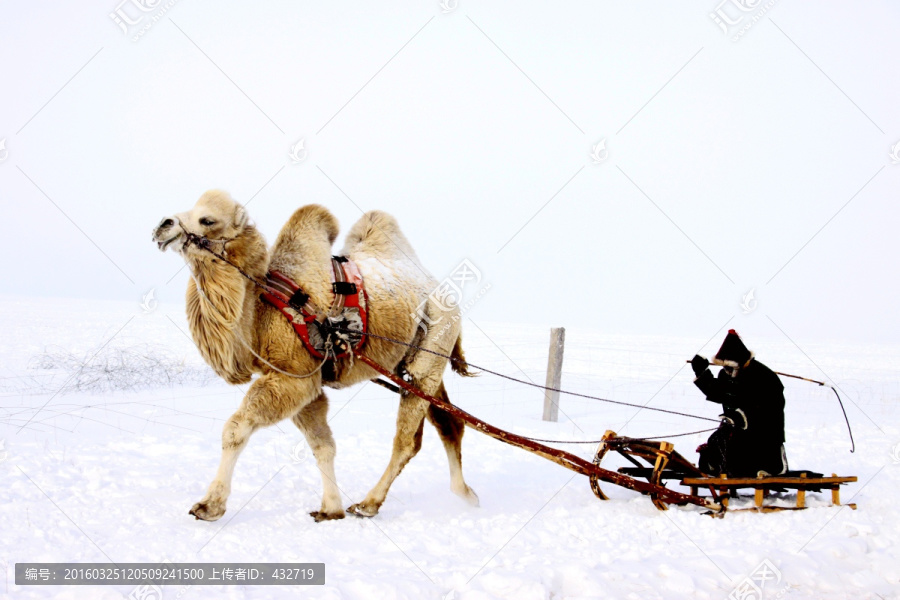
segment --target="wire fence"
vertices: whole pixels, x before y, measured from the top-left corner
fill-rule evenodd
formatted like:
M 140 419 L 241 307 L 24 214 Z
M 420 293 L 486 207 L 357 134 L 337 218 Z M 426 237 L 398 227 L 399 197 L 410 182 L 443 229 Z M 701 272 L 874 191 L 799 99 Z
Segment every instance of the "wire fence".
M 713 417 L 721 413 L 721 406 L 708 402 L 693 383 L 694 375 L 686 361 L 696 353 L 714 354 L 720 340 L 714 340 L 706 350 L 697 349 L 697 340 L 672 338 L 608 336 L 567 331 L 561 389 L 631 403 Z M 854 424 L 871 426 L 886 416 L 896 415 L 900 405 L 900 384 L 890 360 L 860 357 L 838 345 L 813 346 L 805 353 L 789 343 L 767 340 L 756 348 L 760 360 L 772 368 L 829 381 L 839 387 Z M 549 329 L 480 325 L 478 329 L 467 328 L 464 340 L 467 360 L 518 378 L 543 384 L 547 365 Z M 572 438 L 593 439 L 607 429 L 633 437 L 690 431 L 697 428 L 694 422 L 646 410 L 618 407 L 561 395 L 559 423 L 553 426 L 568 432 Z M 490 415 L 499 426 L 546 429 L 540 422 L 543 392 L 487 376 L 476 384 L 450 379 L 449 390 L 453 401 L 484 416 Z M 843 426 L 843 418 L 840 407 L 828 388 L 784 378 L 787 430 L 817 424 Z
M 0 378 L 0 420 L 12 425 L 28 422 L 33 402 L 23 400 L 29 396 L 86 394 L 71 404 L 55 400 L 30 427 L 72 426 L 72 418 L 101 421 L 112 426 L 135 425 L 118 417 L 128 415 L 146 423 L 167 422 L 177 426 L 179 417 L 190 415 L 205 419 L 203 411 L 183 409 L 155 400 L 167 390 L 209 388 L 222 396 L 222 407 L 209 413 L 219 421 L 237 407 L 232 397 L 244 394 L 241 388 L 228 388 L 202 361 L 187 339 L 165 346 L 129 342 L 125 344 L 75 352 L 59 347 L 49 347 L 31 357 L 22 367 Z M 721 408 L 706 401 L 693 384 L 694 375 L 685 361 L 697 351 L 696 341 L 665 338 L 610 336 L 567 332 L 561 389 L 653 408 L 680 411 L 715 418 Z M 541 422 L 543 391 L 486 374 L 473 379 L 455 377 L 448 372 L 445 379 L 452 402 L 498 426 L 540 436 L 594 439 L 608 429 L 634 437 L 697 430 L 696 422 L 635 407 L 617 406 L 571 396 L 561 396 L 559 423 Z M 824 374 L 805 355 L 786 345 L 762 347 L 759 358 L 771 367 L 835 382 L 847 400 L 852 422 L 876 421 L 895 413 L 900 402 L 900 384 L 891 368 L 866 359 L 850 361 L 832 349 L 818 352 Z M 510 376 L 543 385 L 546 376 L 549 329 L 536 327 L 482 326 L 466 329 L 463 343 L 468 361 Z M 798 381 L 784 380 L 787 400 L 786 415 L 787 429 L 815 418 L 827 423 L 841 415 L 829 389 Z M 378 401 L 396 402 L 392 395 L 371 386 L 350 403 L 358 389 L 327 392 L 332 398 L 332 416 L 346 410 L 341 419 L 360 411 L 393 412 L 388 404 L 371 404 Z M 152 399 L 123 397 L 91 399 L 92 395 L 155 390 Z

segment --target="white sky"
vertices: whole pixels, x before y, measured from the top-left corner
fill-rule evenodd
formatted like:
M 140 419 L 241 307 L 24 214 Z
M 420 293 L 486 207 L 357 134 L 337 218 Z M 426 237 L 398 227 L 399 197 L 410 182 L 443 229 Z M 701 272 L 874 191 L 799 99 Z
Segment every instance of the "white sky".
M 474 320 L 524 322 L 634 334 L 716 336 L 726 321 L 752 343 L 753 336 L 788 336 L 797 342 L 828 338 L 893 343 L 900 341 L 897 196 L 900 168 L 888 155 L 900 138 L 900 54 L 895 50 L 900 8 L 893 2 L 777 2 L 735 43 L 710 19 L 716 0 L 685 3 L 536 2 L 467 2 L 444 14 L 437 2 L 249 3 L 180 0 L 136 43 L 127 38 L 108 15 L 117 8 L 114 0 L 84 3 L 0 2 L 0 131 L 9 155 L 0 164 L 0 200 L 6 217 L 0 294 L 139 299 L 152 287 L 165 303 L 182 303 L 187 276 L 177 255 L 157 252 L 149 231 L 163 216 L 187 209 L 206 188 L 226 188 L 247 207 L 271 243 L 292 210 L 311 201 L 329 206 L 347 231 L 363 210 L 379 208 L 395 215 L 429 270 L 442 279 L 465 257 L 480 268 L 491 289 L 468 314 Z M 293 165 L 287 150 L 302 137 L 309 155 Z M 609 159 L 594 165 L 590 147 L 605 138 Z M 743 315 L 740 300 L 752 288 L 759 307 Z M 142 14 L 130 0 L 120 8 L 132 18 Z M 730 1 L 720 8 L 732 19 L 742 14 Z

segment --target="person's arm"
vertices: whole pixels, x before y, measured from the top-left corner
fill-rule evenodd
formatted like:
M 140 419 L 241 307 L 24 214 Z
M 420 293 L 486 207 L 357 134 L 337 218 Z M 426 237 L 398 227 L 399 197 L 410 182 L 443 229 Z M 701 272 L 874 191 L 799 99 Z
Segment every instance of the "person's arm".
M 707 400 L 716 403 L 732 406 L 736 405 L 736 396 L 734 388 L 734 380 L 727 375 L 723 377 L 715 378 L 709 369 L 704 370 L 693 383 L 703 392 Z
M 727 404 L 732 405 L 734 401 L 733 379 L 729 377 L 723 378 L 715 378 L 709 369 L 709 364 L 708 360 L 698 355 L 690 362 L 696 376 L 694 383 L 704 394 L 709 401 L 721 404 Z

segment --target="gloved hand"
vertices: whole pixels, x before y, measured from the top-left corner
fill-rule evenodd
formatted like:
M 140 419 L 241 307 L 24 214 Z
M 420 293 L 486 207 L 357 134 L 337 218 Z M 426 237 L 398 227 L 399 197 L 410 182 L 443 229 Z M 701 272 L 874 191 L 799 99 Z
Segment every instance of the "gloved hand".
M 691 366 L 695 375 L 699 377 L 700 375 L 708 369 L 710 363 L 707 359 L 699 355 L 695 355 L 695 356 L 691 361 Z
M 738 429 L 745 430 L 748 428 L 748 424 L 746 416 L 743 411 L 726 407 L 725 413 L 719 416 L 722 421 L 728 423 Z

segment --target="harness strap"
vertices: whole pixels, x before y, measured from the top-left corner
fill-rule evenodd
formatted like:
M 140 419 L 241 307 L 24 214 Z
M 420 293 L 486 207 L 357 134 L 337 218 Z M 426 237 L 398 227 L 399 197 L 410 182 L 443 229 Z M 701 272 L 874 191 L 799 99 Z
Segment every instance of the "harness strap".
M 308 295 L 306 294 L 291 280 L 278 271 L 273 270 L 268 273 L 266 281 L 268 289 L 270 295 L 277 295 L 281 303 L 289 305 L 298 313 L 302 312 L 317 315 L 318 311 L 315 306 L 311 303 Z
M 332 257 L 332 287 L 334 294 L 334 301 L 329 311 L 325 313 L 318 311 L 308 295 L 293 281 L 282 273 L 274 270 L 267 274 L 265 291 L 259 296 L 265 301 L 277 308 L 289 321 L 306 348 L 314 357 L 322 359 L 339 358 L 350 354 L 350 347 L 336 355 L 333 351 L 329 353 L 326 345 L 324 354 L 317 349 L 310 339 L 310 325 L 315 326 L 317 335 L 328 339 L 346 325 L 341 316 L 346 308 L 355 308 L 362 323 L 361 335 L 367 332 L 367 316 L 364 304 L 360 302 L 360 293 L 365 299 L 365 291 L 362 277 L 355 263 L 344 257 Z M 361 336 L 354 349 L 361 349 L 365 341 L 365 334 Z
M 367 329 L 367 298 L 364 305 L 359 301 L 360 293 L 366 298 L 362 277 L 356 265 L 346 257 L 340 256 L 332 257 L 332 282 L 335 298 L 329 313 L 320 312 L 299 285 L 283 274 L 273 270 L 266 274 L 266 283 L 261 283 L 223 255 L 212 249 L 212 243 L 221 243 L 223 254 L 228 240 L 212 240 L 188 231 L 181 226 L 187 238 L 186 244 L 193 244 L 233 267 L 245 278 L 262 291 L 259 297 L 276 308 L 287 318 L 310 353 L 323 361 L 319 368 L 327 361 L 349 355 L 353 361 L 351 351 L 361 349 L 365 344 Z M 311 341 L 309 327 L 310 323 L 315 327 L 317 336 L 323 343 L 323 355 Z M 252 354 L 263 362 L 280 371 L 257 354 L 245 343 Z M 354 321 L 359 323 L 360 330 L 346 328 Z M 348 317 L 344 307 L 354 308 L 356 312 Z M 334 354 L 334 346 L 342 349 L 338 355 Z M 195 278 L 200 294 L 206 295 Z M 217 310 L 214 304 L 206 298 L 210 305 Z M 349 273 L 350 281 L 343 265 Z
M 351 282 L 339 282 L 337 281 L 332 284 L 333 292 L 337 295 L 341 295 L 345 296 L 352 295 L 357 293 L 357 288 L 355 284 Z
M 332 307 L 329 313 L 329 317 L 337 317 L 343 310 L 345 302 L 345 295 L 338 292 L 338 286 L 345 284 L 345 275 L 342 262 L 337 260 L 336 257 L 332 257 L 332 261 L 333 281 L 332 285 L 335 296 Z
M 309 295 L 305 293 L 299 288 L 290 298 L 288 302 L 295 310 L 302 310 L 305 305 L 309 302 Z

